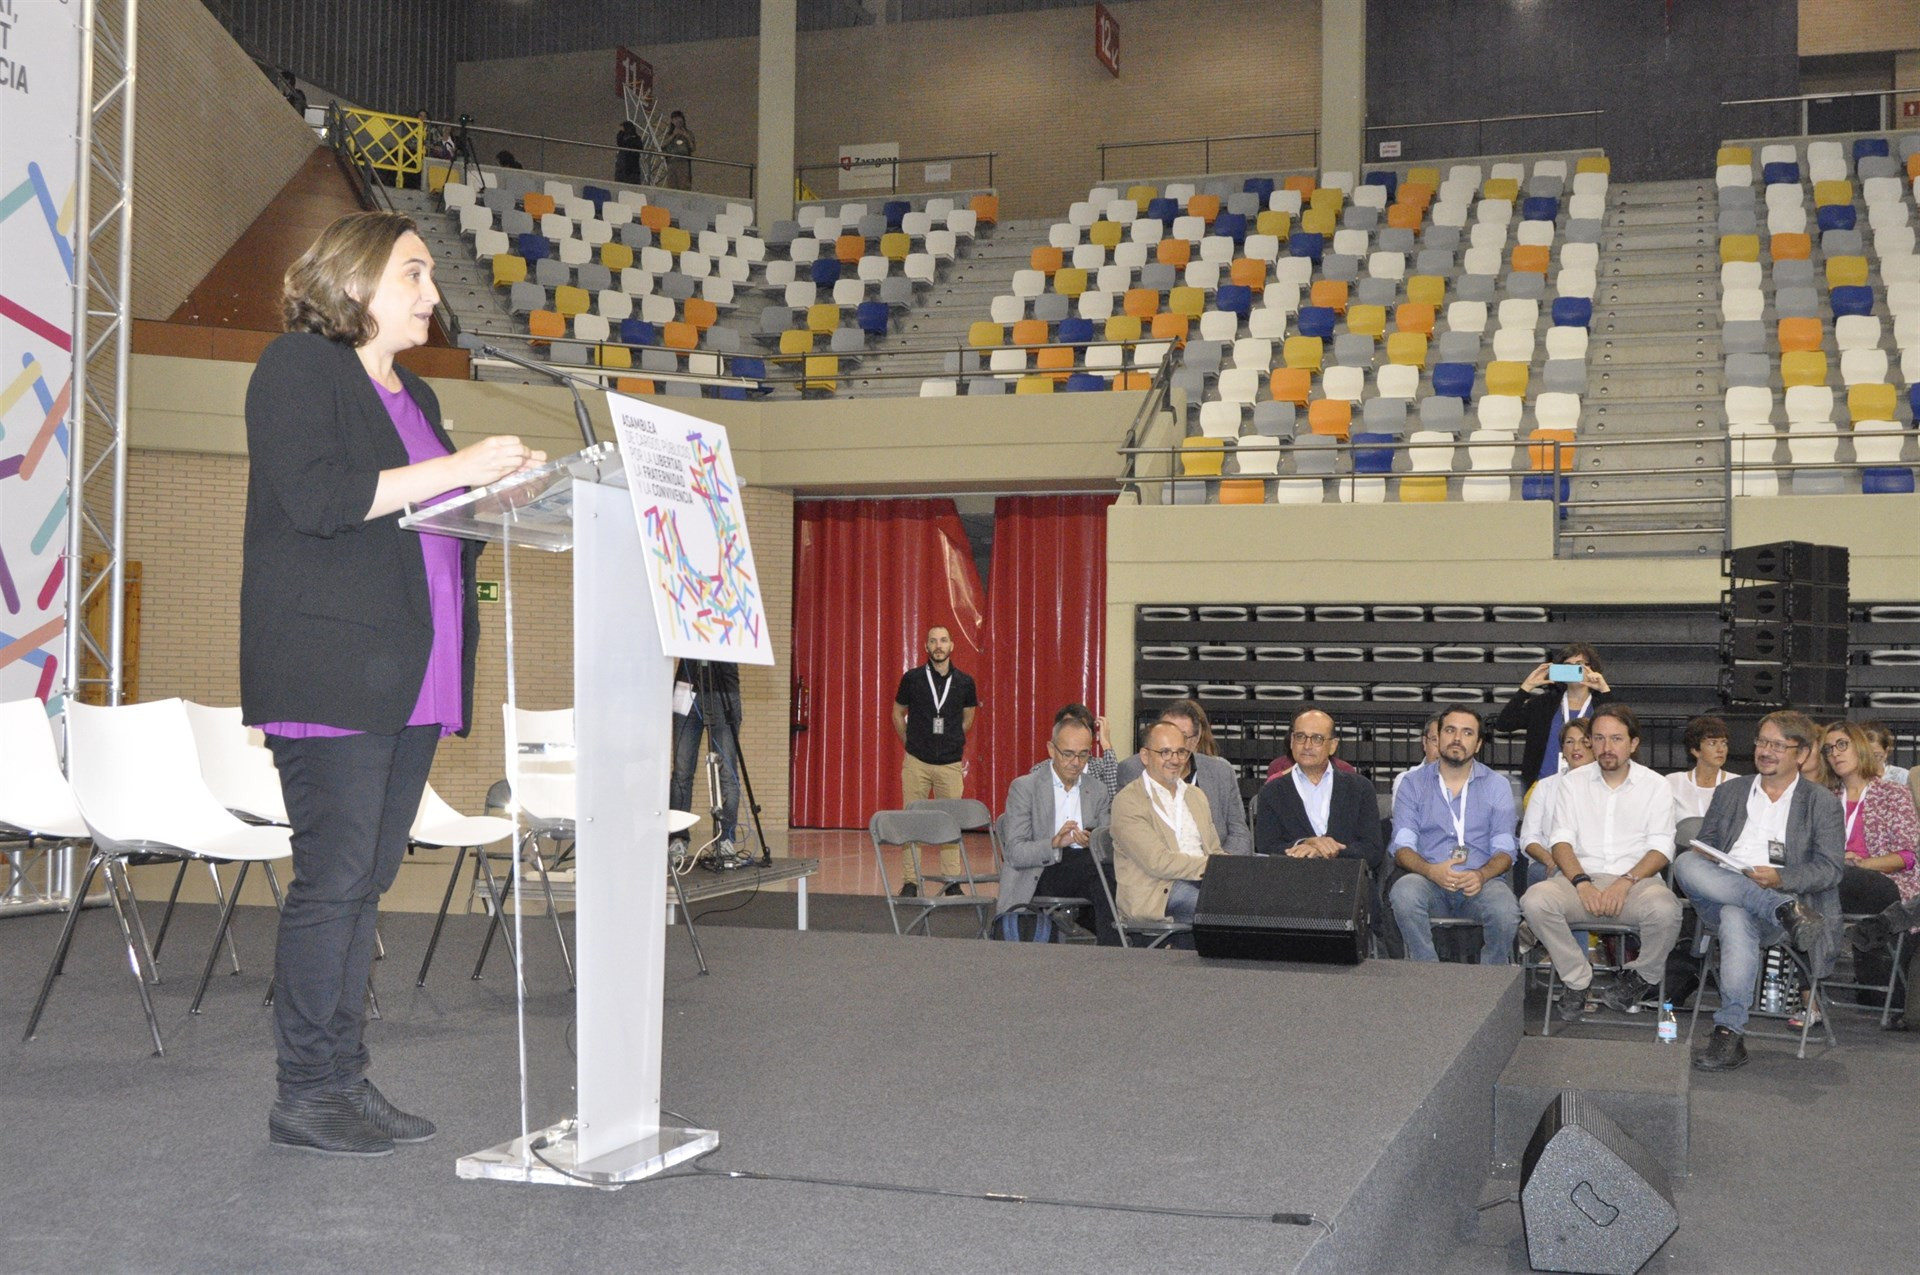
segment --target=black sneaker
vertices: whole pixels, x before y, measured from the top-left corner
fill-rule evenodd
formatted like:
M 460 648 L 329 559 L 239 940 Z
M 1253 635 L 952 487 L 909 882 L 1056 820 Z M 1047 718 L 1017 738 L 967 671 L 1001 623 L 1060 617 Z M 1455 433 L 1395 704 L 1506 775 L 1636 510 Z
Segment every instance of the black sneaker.
M 1628 1014 L 1636 1013 L 1655 996 L 1657 989 L 1634 970 L 1628 969 L 1615 982 L 1603 992 L 1602 999 L 1609 1008 L 1617 1012 Z
M 898 897 L 903 898 L 917 898 L 919 894 L 918 884 L 913 881 L 907 881 L 901 888 L 898 893 Z
M 1556 1021 L 1563 1025 L 1575 1023 L 1582 1021 L 1586 1006 L 1587 989 L 1576 990 L 1563 986 L 1555 1002 L 1554 1009 Z
M 357 1085 L 345 1091 L 353 1101 L 362 1116 L 374 1127 L 397 1143 L 417 1143 L 431 1140 L 438 1130 L 431 1120 L 399 1110 L 367 1079 Z
M 1890 951 L 1893 937 L 1893 927 L 1882 914 L 1875 914 L 1860 919 L 1847 927 L 1846 937 L 1851 946 L 1860 951 L 1884 953 Z
M 1724 1026 L 1716 1026 L 1704 1047 L 1694 1053 L 1692 1060 L 1693 1068 L 1705 1071 L 1723 1071 L 1735 1069 L 1746 1064 L 1748 1057 L 1742 1034 Z
M 942 892 L 943 896 L 958 896 L 964 893 L 961 883 L 957 882 L 953 882 L 948 884 Z
M 1816 940 L 1822 925 L 1820 914 L 1801 898 L 1795 897 L 1776 910 L 1776 920 L 1788 934 L 1793 947 L 1802 951 L 1809 951 Z
M 395 1141 L 365 1118 L 353 1097 L 347 1091 L 335 1091 L 304 1099 L 275 1101 L 269 1115 L 269 1140 L 272 1145 L 326 1155 L 373 1158 L 394 1153 Z

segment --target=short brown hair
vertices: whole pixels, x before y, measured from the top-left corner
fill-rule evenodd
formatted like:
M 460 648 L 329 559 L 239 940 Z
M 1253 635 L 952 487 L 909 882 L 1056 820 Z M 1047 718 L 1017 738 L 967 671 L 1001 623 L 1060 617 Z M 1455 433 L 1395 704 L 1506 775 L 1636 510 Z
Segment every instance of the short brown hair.
M 1781 735 L 1793 746 L 1811 749 L 1818 747 L 1819 738 L 1815 724 L 1804 714 L 1793 709 L 1771 711 L 1760 720 L 1759 728 L 1772 723 Z
M 1640 739 L 1640 729 L 1637 717 L 1633 710 L 1625 704 L 1617 701 L 1609 701 L 1594 709 L 1589 718 L 1589 736 L 1591 736 L 1593 724 L 1603 717 L 1613 718 L 1625 729 L 1630 739 L 1636 740 Z
M 1713 739 L 1730 740 L 1729 726 L 1722 718 L 1712 715 L 1703 715 L 1692 718 L 1686 726 L 1683 735 L 1683 746 L 1691 754 L 1696 754 L 1703 745 Z
M 364 304 L 373 296 L 399 238 L 419 230 L 411 218 L 400 214 L 374 211 L 344 215 L 328 226 L 284 275 L 281 314 L 286 331 L 314 333 L 356 348 L 370 342 L 378 328 Z

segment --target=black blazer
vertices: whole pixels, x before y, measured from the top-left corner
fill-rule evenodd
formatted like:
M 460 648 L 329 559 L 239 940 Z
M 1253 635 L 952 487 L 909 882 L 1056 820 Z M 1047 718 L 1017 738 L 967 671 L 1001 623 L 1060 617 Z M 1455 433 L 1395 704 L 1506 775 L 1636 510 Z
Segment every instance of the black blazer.
M 1525 730 L 1525 737 L 1520 777 L 1523 787 L 1529 787 L 1536 779 L 1545 757 L 1552 720 L 1559 711 L 1566 692 L 1566 683 L 1550 683 L 1547 687 L 1532 693 L 1516 689 L 1512 697 L 1492 723 L 1492 729 L 1504 733 Z M 1593 690 L 1583 715 L 1590 717 L 1597 708 L 1615 698 L 1611 693 Z
M 381 470 L 405 467 L 410 460 L 390 416 L 352 348 L 311 333 L 291 333 L 278 338 L 261 354 L 246 395 L 249 470 L 241 596 L 241 700 L 246 722 L 301 721 L 381 734 L 400 732 L 417 701 L 433 638 L 424 563 L 417 534 L 398 527 L 398 514 L 366 520 Z M 474 574 L 482 542 L 466 541 L 462 557 L 464 729 L 472 725 L 472 691 L 479 630 Z M 399 376 L 441 441 L 451 449 L 435 396 L 423 380 L 400 368 Z
M 1363 859 L 1377 877 L 1381 870 L 1384 846 L 1378 801 L 1373 784 L 1361 775 L 1334 769 L 1334 785 L 1329 810 L 1327 835 L 1347 846 L 1339 857 Z M 1256 854 L 1281 854 L 1296 841 L 1315 835 L 1289 771 L 1266 783 L 1259 795 L 1254 841 Z

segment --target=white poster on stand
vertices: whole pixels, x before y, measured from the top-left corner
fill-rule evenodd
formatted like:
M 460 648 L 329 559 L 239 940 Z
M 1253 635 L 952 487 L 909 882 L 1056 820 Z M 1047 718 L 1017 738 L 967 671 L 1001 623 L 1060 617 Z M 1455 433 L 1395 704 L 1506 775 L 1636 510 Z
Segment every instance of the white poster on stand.
M 0 699 L 53 698 L 74 673 L 59 666 L 65 641 L 71 351 L 74 309 L 73 200 L 79 102 L 77 4 L 0 2 L 0 195 L 0 401 Z
M 740 486 L 724 427 L 644 400 L 609 393 L 608 400 L 647 563 L 664 650 L 668 656 L 771 665 L 774 661 L 761 585 L 749 540 Z

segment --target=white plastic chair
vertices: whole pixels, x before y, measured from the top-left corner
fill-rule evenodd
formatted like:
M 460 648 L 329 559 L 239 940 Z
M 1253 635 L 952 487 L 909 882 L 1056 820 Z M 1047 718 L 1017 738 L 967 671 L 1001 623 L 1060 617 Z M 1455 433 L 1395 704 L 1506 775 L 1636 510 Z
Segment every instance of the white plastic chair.
M 490 815 L 466 816 L 453 809 L 429 784 L 425 786 L 409 835 L 410 846 L 433 848 L 455 848 L 457 852 L 429 942 L 415 984 L 423 988 L 469 849 L 475 853 L 477 875 L 483 879 L 493 913 L 497 917 L 505 895 L 493 871 L 487 847 L 512 838 L 515 826 L 511 820 Z M 536 851 L 548 912 L 553 921 L 572 985 L 573 967 L 552 894 L 550 878 Z M 476 964 L 474 977 L 480 977 L 480 964 Z M 507 939 L 511 951 L 511 932 Z
M 52 727 L 44 704 L 36 698 L 0 702 L 0 840 L 21 845 L 6 852 L 7 883 L 0 893 L 11 893 L 24 882 L 31 862 L 58 848 L 86 841 L 88 834 L 59 763 Z

